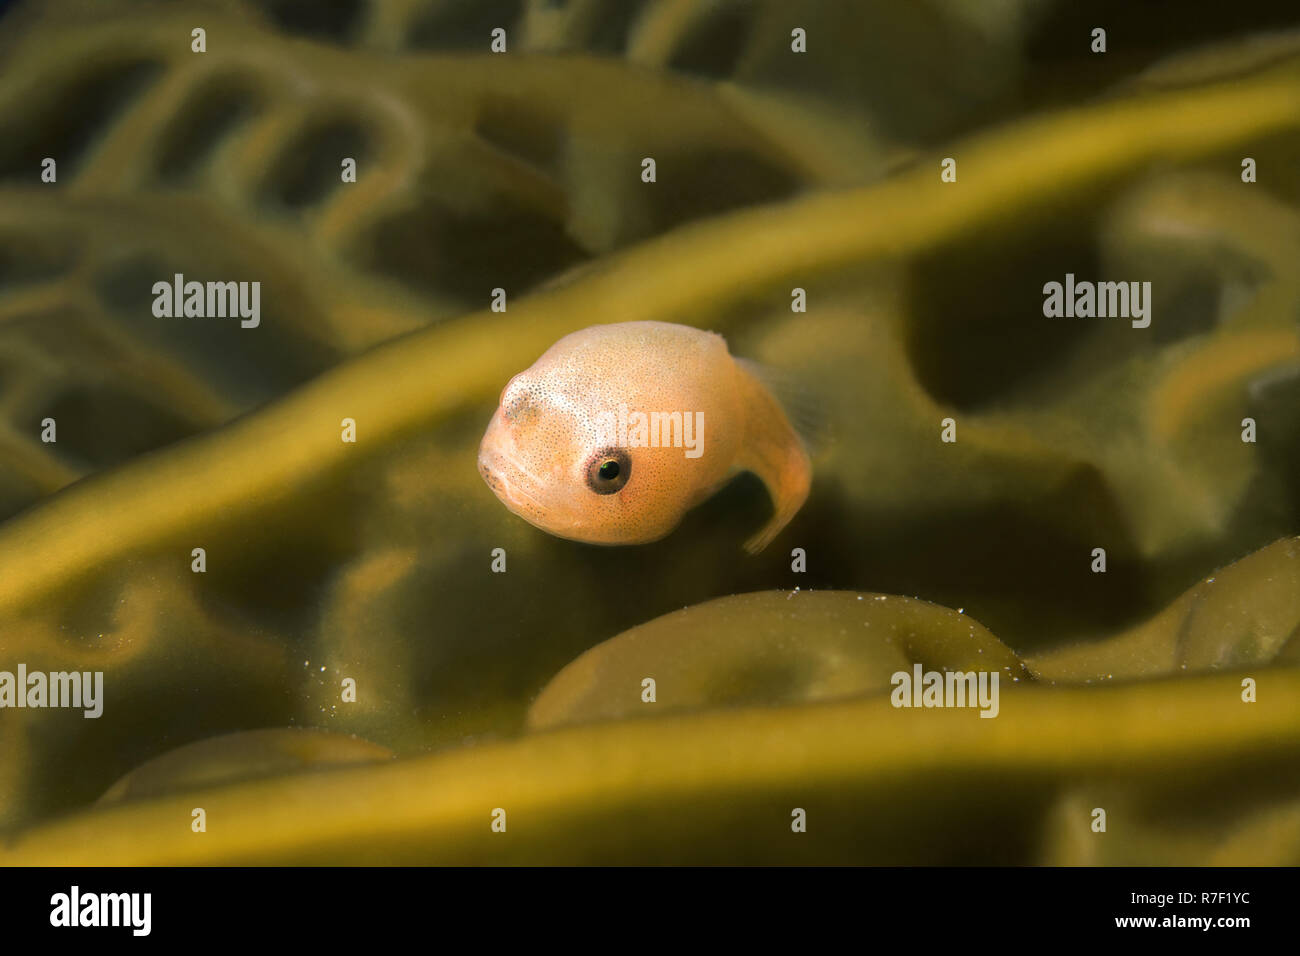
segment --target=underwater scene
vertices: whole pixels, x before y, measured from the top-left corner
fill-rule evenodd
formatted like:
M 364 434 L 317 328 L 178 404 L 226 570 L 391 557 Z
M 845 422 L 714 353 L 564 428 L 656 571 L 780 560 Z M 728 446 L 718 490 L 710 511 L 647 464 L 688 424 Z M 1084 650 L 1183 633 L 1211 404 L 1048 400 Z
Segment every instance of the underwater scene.
M 1295 866 L 1300 849 L 1300 6 L 1279 2 L 986 0 L 17 0 L 0 12 L 0 865 L 843 865 Z

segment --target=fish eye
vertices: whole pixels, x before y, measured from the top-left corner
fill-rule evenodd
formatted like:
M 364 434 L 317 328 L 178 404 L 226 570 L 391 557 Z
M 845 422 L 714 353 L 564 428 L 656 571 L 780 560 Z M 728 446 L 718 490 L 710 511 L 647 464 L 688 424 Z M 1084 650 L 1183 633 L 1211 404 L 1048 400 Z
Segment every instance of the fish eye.
M 630 457 L 625 450 L 617 448 L 608 448 L 600 451 L 589 460 L 586 471 L 587 484 L 595 493 L 603 495 L 616 493 L 624 487 L 630 477 L 631 467 Z

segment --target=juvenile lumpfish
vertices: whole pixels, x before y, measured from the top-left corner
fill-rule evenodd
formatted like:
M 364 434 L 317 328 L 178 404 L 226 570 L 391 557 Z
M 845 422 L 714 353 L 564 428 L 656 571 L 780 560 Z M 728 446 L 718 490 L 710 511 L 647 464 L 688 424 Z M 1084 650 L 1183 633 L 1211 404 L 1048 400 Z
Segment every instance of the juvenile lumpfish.
M 810 492 L 811 464 L 802 443 L 774 395 L 744 364 L 733 359 L 721 335 L 658 321 L 592 326 L 558 340 L 531 367 L 509 380 L 481 444 L 477 466 L 488 485 L 512 512 L 553 535 L 590 543 L 620 545 L 650 542 L 669 534 L 687 510 L 708 497 L 736 471 L 751 470 L 764 482 L 774 502 L 774 517 L 744 545 L 752 553 L 763 549 L 797 512 Z

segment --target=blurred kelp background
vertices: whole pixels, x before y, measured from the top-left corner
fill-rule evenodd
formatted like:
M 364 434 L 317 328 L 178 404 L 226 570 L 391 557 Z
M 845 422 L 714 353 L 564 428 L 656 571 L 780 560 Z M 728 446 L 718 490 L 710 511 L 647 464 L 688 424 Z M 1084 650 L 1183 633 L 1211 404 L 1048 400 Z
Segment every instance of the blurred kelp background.
M 1300 16 L 1293 3 L 1032 0 L 258 0 L 143 2 L 18 2 L 0 22 L 0 669 L 104 671 L 104 716 L 34 709 L 0 711 L 0 861 L 14 863 L 507 862 L 1300 863 L 1300 447 Z M 477 475 L 474 452 L 503 384 L 563 334 L 595 323 L 654 318 L 711 328 L 792 383 L 819 418 L 812 498 L 774 545 L 754 559 L 739 550 L 770 508 L 761 483 L 742 476 L 654 546 L 606 549 L 551 538 L 506 512 Z M 1001 714 L 891 708 L 889 675 L 912 666 L 1000 671 Z M 151 285 L 173 277 L 262 282 L 262 323 L 153 317 Z M 1082 280 L 1152 281 L 1152 322 L 1044 318 L 1042 286 L 1070 272 Z M 640 702 L 645 676 L 658 679 L 658 703 Z M 942 158 L 957 159 L 957 183 L 939 181 Z M 808 833 L 791 833 L 792 808 L 808 811 Z M 357 159 L 357 182 L 340 182 L 341 158 Z M 807 290 L 808 313 L 791 313 L 793 287 Z M 357 421 L 357 444 L 339 441 L 344 417 Z M 642 158 L 656 158 L 657 183 L 640 181 Z M 505 314 L 487 310 L 495 287 L 509 295 Z M 507 810 L 508 833 L 489 831 L 494 808 Z M 192 808 L 207 810 L 207 833 L 190 831 Z M 490 572 L 492 549 L 506 549 L 508 572 Z M 57 183 L 40 182 L 43 158 L 57 160 Z M 43 419 L 57 420 L 57 444 L 40 441 Z M 1107 29 L 1106 53 L 1091 52 L 1093 27 Z M 793 28 L 807 30 L 807 53 L 791 52 Z M 488 52 L 498 26 L 509 52 Z

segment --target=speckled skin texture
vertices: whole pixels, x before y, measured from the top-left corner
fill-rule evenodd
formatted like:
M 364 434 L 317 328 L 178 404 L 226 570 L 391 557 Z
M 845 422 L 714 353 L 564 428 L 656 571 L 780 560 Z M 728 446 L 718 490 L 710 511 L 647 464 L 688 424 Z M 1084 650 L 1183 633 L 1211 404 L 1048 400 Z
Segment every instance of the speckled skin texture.
M 707 497 L 737 470 L 752 470 L 764 481 L 776 505 L 773 519 L 745 545 L 752 553 L 762 549 L 796 513 L 807 496 L 811 474 L 807 454 L 781 408 L 767 388 L 731 357 L 721 335 L 661 321 L 598 325 L 563 337 L 507 384 L 479 449 L 478 467 L 486 482 L 511 511 L 538 527 L 560 537 L 606 545 L 640 544 L 665 537 L 679 522 L 686 510 Z M 616 413 L 622 404 L 631 412 L 702 414 L 701 454 L 690 458 L 683 447 L 611 447 L 600 416 Z M 602 464 L 617 461 L 618 478 L 609 482 L 599 476 Z

